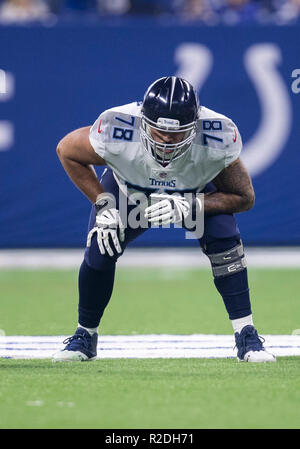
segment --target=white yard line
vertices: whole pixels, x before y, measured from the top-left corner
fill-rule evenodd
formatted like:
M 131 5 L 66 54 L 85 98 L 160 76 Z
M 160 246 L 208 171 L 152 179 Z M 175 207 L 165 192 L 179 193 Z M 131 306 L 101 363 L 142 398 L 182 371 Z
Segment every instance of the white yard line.
M 185 249 L 179 248 L 135 249 L 128 248 L 118 262 L 118 267 L 154 267 L 177 268 L 210 268 L 208 258 L 197 248 Z M 17 250 L 0 250 L 0 268 L 45 269 L 51 268 L 56 269 L 67 269 L 78 268 L 82 261 L 84 249 L 33 249 Z M 287 247 L 279 248 L 254 248 L 250 247 L 245 249 L 246 258 L 249 267 L 292 268 L 300 268 L 300 247 L 291 248 Z
M 235 343 L 233 335 L 210 335 L 206 334 L 180 335 L 155 334 L 153 335 L 144 335 L 100 336 L 98 344 L 98 359 L 111 358 L 232 358 L 236 357 Z M 51 358 L 52 354 L 58 350 L 64 348 L 63 341 L 67 336 L 0 336 L 0 357 L 4 358 L 23 359 L 44 359 Z M 276 356 L 300 356 L 300 335 L 263 335 L 265 348 Z

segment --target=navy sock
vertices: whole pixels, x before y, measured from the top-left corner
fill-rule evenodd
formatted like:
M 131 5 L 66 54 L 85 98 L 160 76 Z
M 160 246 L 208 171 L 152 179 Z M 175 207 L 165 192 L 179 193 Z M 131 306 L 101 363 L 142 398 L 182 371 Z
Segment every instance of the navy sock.
M 84 261 L 83 261 L 80 268 L 78 281 L 79 289 L 78 321 L 83 326 L 89 328 L 96 328 L 99 324 L 103 314 L 112 294 L 114 281 L 115 269 L 115 265 L 113 264 L 106 268 L 99 271 L 92 268 Z
M 247 270 L 245 267 L 242 271 L 222 277 L 218 277 L 214 278 L 215 285 L 222 298 L 230 319 L 233 320 L 247 316 L 251 314 L 251 307 L 248 280 Z M 220 239 L 210 243 L 207 247 L 207 254 L 215 254 L 223 252 L 232 248 L 238 244 L 240 240 L 234 239 Z

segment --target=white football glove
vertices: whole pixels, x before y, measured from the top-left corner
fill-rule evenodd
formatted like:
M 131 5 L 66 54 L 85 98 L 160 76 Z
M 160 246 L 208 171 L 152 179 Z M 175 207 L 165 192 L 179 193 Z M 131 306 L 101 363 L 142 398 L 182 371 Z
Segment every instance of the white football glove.
M 150 195 L 151 201 L 153 204 L 145 209 L 145 218 L 151 223 L 155 226 L 164 225 L 181 222 L 189 215 L 191 206 L 189 202 L 185 198 L 181 196 L 164 194 L 154 193 Z
M 114 256 L 114 250 L 112 249 L 110 241 L 112 241 L 115 250 L 120 254 L 122 253 L 122 249 L 120 243 L 125 240 L 125 228 L 123 224 L 118 210 L 114 207 L 109 207 L 109 204 L 113 198 L 109 195 L 103 195 L 96 201 L 95 205 L 97 209 L 96 220 L 96 225 L 89 233 L 87 239 L 87 247 L 90 247 L 92 237 L 95 232 L 97 233 L 97 240 L 100 252 L 103 256 L 107 252 L 110 257 Z

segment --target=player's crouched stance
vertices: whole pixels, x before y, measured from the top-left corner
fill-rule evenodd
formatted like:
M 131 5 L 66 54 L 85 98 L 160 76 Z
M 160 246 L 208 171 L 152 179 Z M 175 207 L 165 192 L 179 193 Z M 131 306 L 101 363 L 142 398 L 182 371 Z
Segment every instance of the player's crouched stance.
M 98 326 L 112 294 L 116 262 L 129 243 L 146 231 L 149 225 L 159 226 L 180 223 L 201 210 L 204 219 L 203 233 L 196 237 L 203 251 L 210 260 L 215 285 L 222 298 L 233 328 L 238 361 L 253 362 L 274 362 L 276 358 L 265 350 L 262 338 L 258 334 L 253 324 L 244 251 L 234 214 L 248 210 L 254 205 L 254 193 L 250 176 L 238 157 L 242 147 L 241 137 L 235 124 L 228 118 L 209 109 L 199 105 L 197 96 L 192 86 L 182 78 L 166 77 L 158 80 L 149 87 L 142 103 L 133 103 L 104 111 L 92 126 L 73 131 L 62 139 L 58 146 L 57 152 L 62 164 L 72 181 L 89 199 L 93 205 L 90 218 L 86 251 L 79 273 L 78 327 L 74 335 L 64 341 L 65 347 L 53 355 L 53 361 L 88 361 L 97 359 Z M 124 189 L 129 189 L 130 194 L 144 194 L 150 201 L 140 211 L 148 226 L 132 226 L 128 218 L 133 210 L 128 208 L 125 221 L 120 203 L 120 193 L 124 194 Z M 108 166 L 99 182 L 92 165 Z M 196 193 L 196 201 L 186 201 L 184 193 Z M 114 204 L 110 204 L 111 198 L 118 199 Z M 198 200 L 197 193 L 201 193 L 202 199 Z M 180 195 L 176 199 L 174 193 Z

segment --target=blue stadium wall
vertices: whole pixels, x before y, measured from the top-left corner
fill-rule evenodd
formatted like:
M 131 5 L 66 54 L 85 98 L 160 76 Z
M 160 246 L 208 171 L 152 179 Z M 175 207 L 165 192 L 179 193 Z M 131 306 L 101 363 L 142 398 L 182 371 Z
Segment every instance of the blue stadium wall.
M 135 21 L 81 25 L 67 24 L 50 27 L 0 27 L 0 87 L 4 71 L 6 75 L 6 93 L 0 93 L 0 248 L 43 247 L 81 247 L 85 244 L 86 232 L 90 206 L 89 202 L 71 183 L 60 164 L 55 152 L 58 141 L 71 130 L 91 124 L 104 109 L 142 99 L 146 87 L 155 79 L 170 74 L 180 75 L 190 80 L 198 90 L 201 103 L 232 118 L 239 127 L 244 143 L 242 157 L 252 176 L 256 194 L 256 205 L 250 212 L 236 215 L 245 245 L 300 245 L 300 200 L 299 196 L 300 162 L 300 58 L 300 27 L 220 27 L 186 26 L 173 23 L 169 25 L 140 20 Z M 194 240 L 185 240 L 183 232 L 178 230 L 149 230 L 131 246 L 184 246 L 196 244 Z

